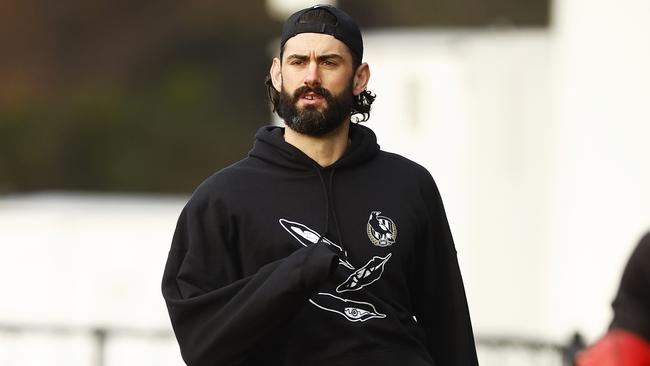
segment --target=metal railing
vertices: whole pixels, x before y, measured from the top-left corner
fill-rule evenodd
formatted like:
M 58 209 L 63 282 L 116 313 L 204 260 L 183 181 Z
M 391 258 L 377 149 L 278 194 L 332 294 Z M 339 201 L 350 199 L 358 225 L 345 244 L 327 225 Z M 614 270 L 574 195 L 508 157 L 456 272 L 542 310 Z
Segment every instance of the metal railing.
M 497 364 L 501 366 L 513 365 L 524 366 L 540 365 L 549 366 L 571 366 L 576 352 L 584 347 L 581 337 L 577 333 L 571 340 L 565 344 L 556 343 L 535 339 L 512 336 L 498 336 L 478 335 L 476 339 L 481 364 Z M 94 350 L 92 359 L 88 366 L 107 366 L 107 342 L 114 337 L 129 337 L 153 341 L 172 341 L 174 336 L 171 330 L 166 329 L 150 330 L 122 328 L 70 326 L 54 325 L 15 324 L 0 324 L 0 335 L 22 337 L 28 335 L 48 335 L 58 339 L 80 335 L 92 340 Z M 0 345 L 0 355 L 2 351 L 2 345 Z M 523 359 L 530 360 L 525 362 L 520 361 Z M 22 366 L 20 365 L 5 365 L 9 366 Z
M 173 339 L 173 333 L 169 330 L 147 330 L 132 328 L 121 328 L 72 326 L 37 324 L 0 324 L 0 334 L 7 336 L 22 336 L 31 334 L 48 335 L 59 338 L 83 335 L 92 340 L 94 350 L 93 359 L 89 366 L 106 366 L 106 351 L 107 341 L 112 337 L 133 337 L 150 340 Z M 2 350 L 2 345 L 0 345 L 0 353 Z

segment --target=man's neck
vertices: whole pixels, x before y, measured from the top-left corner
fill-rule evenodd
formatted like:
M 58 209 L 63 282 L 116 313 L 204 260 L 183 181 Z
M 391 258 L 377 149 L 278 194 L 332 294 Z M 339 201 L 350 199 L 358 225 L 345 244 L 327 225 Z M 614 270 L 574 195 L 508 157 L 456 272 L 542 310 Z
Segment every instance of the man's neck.
M 326 167 L 331 165 L 337 161 L 344 153 L 349 143 L 349 127 L 350 123 L 348 119 L 340 127 L 322 136 L 315 137 L 299 133 L 289 128 L 285 128 L 284 138 L 286 142 L 296 147 L 313 160 L 317 162 L 322 167 Z

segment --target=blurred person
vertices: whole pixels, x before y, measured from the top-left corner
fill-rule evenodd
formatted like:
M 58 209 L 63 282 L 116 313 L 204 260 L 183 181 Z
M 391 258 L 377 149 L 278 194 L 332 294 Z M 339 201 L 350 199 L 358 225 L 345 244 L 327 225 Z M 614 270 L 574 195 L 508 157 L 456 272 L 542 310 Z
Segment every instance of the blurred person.
M 267 84 L 273 109 L 285 122 L 286 128 L 271 126 L 260 128 L 249 156 L 211 176 L 197 188 L 180 215 L 163 277 L 162 290 L 183 358 L 188 365 L 277 365 L 470 366 L 478 364 L 469 312 L 454 245 L 440 195 L 432 177 L 425 168 L 398 155 L 381 151 L 372 130 L 350 120 L 355 114 L 367 121 L 374 95 L 366 90 L 370 75 L 368 63 L 362 63 L 363 45 L 360 29 L 346 13 L 332 6 L 314 6 L 291 15 L 283 26 L 279 57 L 273 59 Z
M 583 350 L 587 346 L 583 337 L 579 332 L 575 332 L 572 336 L 569 342 L 566 346 L 562 347 L 561 354 L 562 352 L 562 364 L 566 366 L 571 366 L 575 365 L 576 355 Z
M 578 354 L 576 366 L 650 366 L 650 231 L 641 240 L 633 252 L 624 270 L 618 292 L 613 303 L 614 316 L 608 331 L 600 340 L 583 352 Z

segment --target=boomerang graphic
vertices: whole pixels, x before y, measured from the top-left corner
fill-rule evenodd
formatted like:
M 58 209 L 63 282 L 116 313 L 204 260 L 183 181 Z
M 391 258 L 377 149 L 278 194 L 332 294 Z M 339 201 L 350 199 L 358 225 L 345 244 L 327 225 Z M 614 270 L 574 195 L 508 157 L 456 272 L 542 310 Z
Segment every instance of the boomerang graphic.
M 321 236 L 315 231 L 300 223 L 282 219 L 280 219 L 279 222 L 283 228 L 304 246 L 308 246 L 312 244 L 315 244 L 320 240 L 326 244 L 338 255 L 340 264 L 351 270 L 355 269 L 347 260 L 347 253 L 343 248 L 326 238 Z

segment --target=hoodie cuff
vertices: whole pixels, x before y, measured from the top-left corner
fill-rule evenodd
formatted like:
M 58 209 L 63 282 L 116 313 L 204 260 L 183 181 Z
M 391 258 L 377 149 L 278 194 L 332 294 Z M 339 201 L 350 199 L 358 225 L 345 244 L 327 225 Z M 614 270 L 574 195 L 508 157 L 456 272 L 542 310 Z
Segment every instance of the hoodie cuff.
M 324 245 L 319 243 L 308 246 L 310 250 L 301 266 L 301 283 L 304 288 L 311 291 L 326 281 L 331 276 L 338 266 L 339 260 L 338 256 Z

